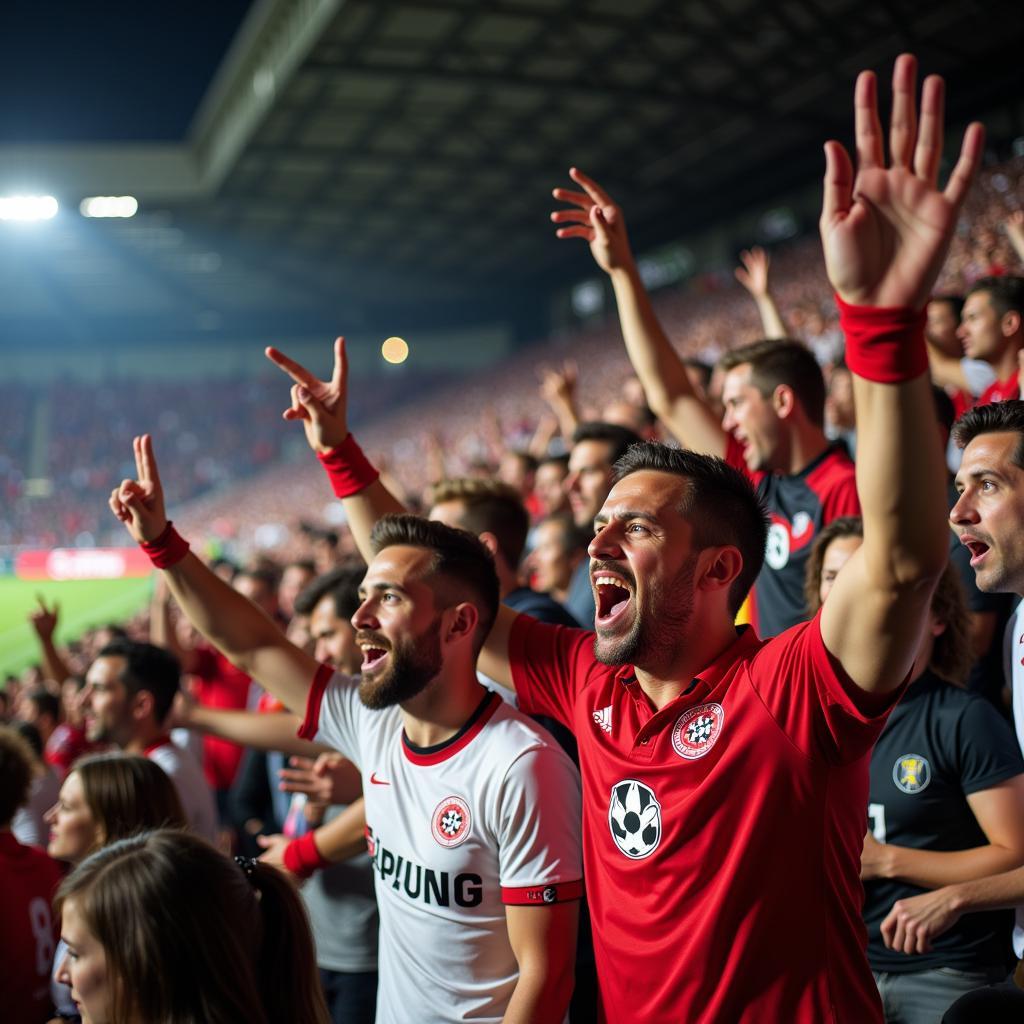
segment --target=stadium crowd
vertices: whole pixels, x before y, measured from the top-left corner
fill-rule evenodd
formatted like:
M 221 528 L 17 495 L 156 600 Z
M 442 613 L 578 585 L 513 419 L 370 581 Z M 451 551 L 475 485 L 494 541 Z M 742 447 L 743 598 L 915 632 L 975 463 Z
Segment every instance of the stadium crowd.
M 589 326 L 558 347 L 558 364 L 520 357 L 375 419 L 337 341 L 332 378 L 323 381 L 274 348 L 266 355 L 290 380 L 260 378 L 228 394 L 153 384 L 83 408 L 64 383 L 34 395 L 4 385 L 0 543 L 44 546 L 126 530 L 158 570 L 151 606 L 129 622 L 99 625 L 68 645 L 55 643 L 60 611 L 42 603 L 31 615 L 40 661 L 5 684 L 0 714 L 0 990 L 16 1022 L 222 1022 L 633 1021 L 1009 1021 L 1023 1018 L 1024 899 L 1024 624 L 1014 607 L 1024 590 L 1021 372 L 1024 332 L 1024 160 L 978 172 L 983 133 L 971 125 L 944 193 L 935 184 L 941 143 L 942 83 L 925 80 L 918 128 L 914 60 L 898 59 L 887 165 L 872 75 L 857 80 L 857 188 L 849 156 L 829 142 L 821 241 L 744 252 L 734 277 L 710 272 L 676 293 L 648 297 L 628 244 L 626 210 L 581 171 L 554 192 L 553 223 L 566 246 L 587 244 L 615 299 L 618 321 Z M 46 429 L 45 471 L 68 486 L 49 498 L 24 493 L 37 405 L 69 410 Z M 301 429 L 312 452 L 306 466 L 280 462 Z

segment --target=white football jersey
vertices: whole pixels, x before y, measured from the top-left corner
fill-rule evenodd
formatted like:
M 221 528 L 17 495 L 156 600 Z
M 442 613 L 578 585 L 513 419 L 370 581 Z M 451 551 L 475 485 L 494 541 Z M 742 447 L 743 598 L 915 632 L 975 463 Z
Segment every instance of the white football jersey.
M 378 1024 L 420 1024 L 461 1021 L 500 1022 L 516 985 L 518 969 L 506 928 L 505 905 L 541 905 L 577 899 L 582 895 L 580 778 L 574 765 L 552 739 L 532 721 L 490 691 L 458 735 L 430 749 L 414 748 L 404 736 L 400 709 L 368 710 L 357 697 L 358 680 L 321 670 L 314 685 L 301 735 L 333 746 L 360 767 L 365 800 L 368 844 L 373 864 L 380 919 Z

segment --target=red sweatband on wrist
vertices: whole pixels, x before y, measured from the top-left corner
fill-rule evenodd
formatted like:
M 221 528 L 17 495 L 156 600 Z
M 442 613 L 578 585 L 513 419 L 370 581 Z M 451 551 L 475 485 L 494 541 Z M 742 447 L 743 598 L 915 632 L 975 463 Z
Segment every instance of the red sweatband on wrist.
M 311 831 L 287 844 L 283 853 L 283 859 L 284 865 L 289 872 L 301 879 L 309 879 L 317 870 L 330 866 L 330 862 L 322 856 L 315 844 L 315 833 Z
M 925 310 L 917 311 L 904 308 L 883 308 L 848 305 L 837 294 L 835 298 L 840 312 L 840 324 L 846 339 L 845 361 L 851 372 L 865 379 L 883 383 L 899 383 L 917 378 L 928 371 L 928 356 L 924 338 Z
M 338 498 L 350 497 L 364 490 L 379 478 L 379 473 L 367 459 L 351 433 L 345 439 L 340 445 L 325 453 L 316 454 L 327 473 L 334 493 Z
M 141 548 L 150 559 L 155 567 L 162 569 L 170 568 L 182 560 L 189 551 L 189 543 L 174 529 L 172 521 L 168 521 L 164 530 L 155 540 L 148 542 L 144 541 L 139 544 Z

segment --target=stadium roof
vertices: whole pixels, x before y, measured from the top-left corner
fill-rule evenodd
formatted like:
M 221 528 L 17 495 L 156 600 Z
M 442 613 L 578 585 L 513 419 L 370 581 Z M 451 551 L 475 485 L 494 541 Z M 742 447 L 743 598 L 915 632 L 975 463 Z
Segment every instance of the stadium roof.
M 181 5 L 171 26 L 132 6 L 131 36 L 107 35 L 104 21 L 77 47 L 118 74 L 68 74 L 49 21 L 4 39 L 45 66 L 57 107 L 0 120 L 0 192 L 50 192 L 60 200 L 63 212 L 46 225 L 0 225 L 0 340 L 76 344 L 373 329 L 399 318 L 437 327 L 497 318 L 535 323 L 553 289 L 587 272 L 583 252 L 555 242 L 547 217 L 550 192 L 574 163 L 605 182 L 625 203 L 635 243 L 652 244 L 685 234 L 821 175 L 821 141 L 849 135 L 851 82 L 862 66 L 886 73 L 895 53 L 916 51 L 924 69 L 948 77 L 952 121 L 1020 102 L 1024 7 L 1016 0 L 944 5 L 925 0 L 686 0 L 395 0 L 237 0 L 216 5 Z M 141 211 L 132 220 L 85 220 L 76 211 L 83 196 L 136 195 Z M 24 78 L 28 61 L 10 61 L 6 73 Z M 66 107 L 111 117 L 67 117 Z

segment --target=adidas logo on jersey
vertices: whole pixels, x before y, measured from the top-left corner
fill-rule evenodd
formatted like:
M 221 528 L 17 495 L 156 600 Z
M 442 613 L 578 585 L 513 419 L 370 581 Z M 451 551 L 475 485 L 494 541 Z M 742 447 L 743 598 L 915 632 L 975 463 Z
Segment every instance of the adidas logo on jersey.
M 611 705 L 593 712 L 593 719 L 596 725 L 600 727 L 605 732 L 610 734 L 612 730 L 612 712 L 613 708 Z

